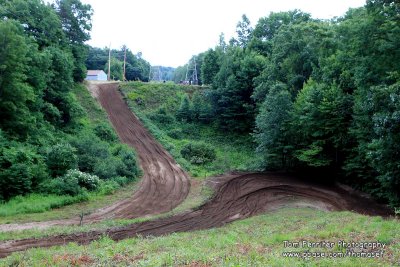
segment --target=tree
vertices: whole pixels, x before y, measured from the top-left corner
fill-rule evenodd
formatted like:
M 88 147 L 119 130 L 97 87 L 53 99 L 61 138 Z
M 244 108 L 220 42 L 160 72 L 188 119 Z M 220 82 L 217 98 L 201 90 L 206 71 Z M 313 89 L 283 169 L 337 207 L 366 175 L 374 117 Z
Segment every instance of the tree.
M 118 80 L 122 81 L 123 79 L 123 62 L 113 57 L 111 58 L 110 69 L 110 78 L 113 80 Z M 109 65 L 108 61 L 104 67 L 104 69 L 107 73 L 108 71 L 108 63 Z
M 297 96 L 291 116 L 291 126 L 293 133 L 293 142 L 295 145 L 294 155 L 300 162 L 312 167 L 330 167 L 334 170 L 338 171 L 344 160 L 344 149 L 347 144 L 348 136 L 347 130 L 351 121 L 351 115 L 352 101 L 351 97 L 345 94 L 335 85 L 329 86 L 309 80 Z M 301 134 L 294 133 L 301 129 Z
M 236 32 L 238 36 L 238 42 L 239 46 L 244 47 L 246 47 L 249 42 L 251 38 L 252 32 L 253 30 L 250 24 L 250 21 L 244 13 L 242 16 L 242 21 L 238 22 L 236 28 Z
M 50 5 L 44 5 L 41 0 L 0 0 L 0 6 L 4 7 L 0 11 L 0 17 L 5 18 L 13 19 L 24 25 L 23 29 L 26 35 L 33 37 L 37 44 L 40 50 L 51 45 L 65 45 L 66 40 L 61 25 L 61 21 Z
M 272 88 L 261 107 L 256 119 L 256 132 L 254 135 L 258 144 L 257 151 L 264 155 L 266 164 L 268 168 L 289 168 L 291 155 L 290 153 L 292 148 L 289 138 L 289 124 L 290 112 L 292 109 L 292 105 L 291 96 L 284 84 L 278 83 Z
M 86 76 L 86 70 L 85 63 L 88 51 L 88 47 L 83 43 L 90 39 L 90 31 L 92 27 L 91 19 L 93 11 L 90 5 L 81 3 L 80 0 L 56 0 L 56 10 L 60 18 L 64 32 L 68 41 L 74 60 L 74 67 L 73 76 L 75 81 L 82 81 Z
M 203 84 L 209 85 L 213 83 L 215 77 L 218 72 L 220 65 L 219 67 L 218 58 L 218 54 L 213 49 L 209 49 L 204 55 L 204 58 L 203 63 L 201 66 L 201 77 Z
M 177 110 L 176 117 L 178 120 L 185 121 L 191 121 L 192 117 L 192 111 L 189 98 L 187 94 L 182 98 L 181 103 L 179 109 Z
M 35 95 L 34 90 L 27 82 L 26 84 L 30 49 L 30 44 L 23 35 L 22 28 L 15 21 L 7 20 L 5 21 L 0 21 L 0 110 L 0 127 L 18 136 L 26 136 L 34 126 L 35 120 L 29 109 L 28 104 L 35 101 L 37 96 Z M 32 49 L 34 53 L 34 45 Z

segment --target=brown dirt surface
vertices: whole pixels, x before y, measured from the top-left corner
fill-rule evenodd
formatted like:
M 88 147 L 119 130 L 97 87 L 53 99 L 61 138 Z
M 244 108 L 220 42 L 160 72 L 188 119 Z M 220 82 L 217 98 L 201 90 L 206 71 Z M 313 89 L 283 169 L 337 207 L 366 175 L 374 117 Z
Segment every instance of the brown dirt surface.
M 25 250 L 34 247 L 47 247 L 75 242 L 84 245 L 107 234 L 113 241 L 138 236 L 158 236 L 176 232 L 191 231 L 221 226 L 232 221 L 245 218 L 265 212 L 279 209 L 285 207 L 309 207 L 321 210 L 332 211 L 339 211 L 348 210 L 368 215 L 388 216 L 392 214 L 388 208 L 378 205 L 370 199 L 342 186 L 323 185 L 308 181 L 303 181 L 285 174 L 271 173 L 230 173 L 213 179 L 209 182 L 215 190 L 214 197 L 198 208 L 172 216 L 101 231 L 54 236 L 38 239 L 34 238 L 8 241 L 0 243 L 0 257 L 5 257 L 13 252 Z M 143 184 L 140 189 L 129 201 L 137 204 L 117 204 L 97 215 L 101 217 L 110 214 L 114 216 L 134 216 L 151 214 L 170 210 L 173 205 L 177 205 L 186 197 L 189 184 L 187 176 L 176 164 L 169 154 L 156 142 L 123 102 L 116 85 L 100 85 L 99 100 L 107 112 L 121 139 L 125 142 L 134 146 L 138 152 L 144 172 Z M 176 178 L 167 177 L 174 174 Z

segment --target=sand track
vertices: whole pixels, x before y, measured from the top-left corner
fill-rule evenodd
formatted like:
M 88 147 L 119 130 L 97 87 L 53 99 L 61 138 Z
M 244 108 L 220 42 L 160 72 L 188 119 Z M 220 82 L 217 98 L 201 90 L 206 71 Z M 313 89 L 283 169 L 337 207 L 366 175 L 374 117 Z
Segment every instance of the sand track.
M 211 180 L 215 191 L 213 198 L 197 209 L 189 211 L 173 216 L 102 231 L 53 236 L 39 239 L 34 238 L 8 241 L 0 243 L 0 257 L 5 257 L 13 252 L 25 250 L 34 247 L 47 247 L 75 242 L 85 244 L 97 239 L 106 234 L 115 241 L 139 235 L 146 236 L 157 236 L 176 232 L 191 231 L 221 226 L 232 221 L 245 218 L 268 211 L 272 211 L 284 207 L 309 207 L 329 211 L 336 211 L 349 210 L 363 214 L 387 216 L 391 214 L 390 210 L 373 202 L 368 198 L 362 197 L 357 193 L 339 186 L 327 186 L 299 180 L 284 174 L 268 173 L 232 173 Z M 151 136 L 135 116 L 131 113 L 118 92 L 116 84 L 105 84 L 97 87 L 93 94 L 98 96 L 99 101 L 107 112 L 122 141 L 131 145 L 136 148 L 144 174 L 140 189 L 129 199 L 115 204 L 90 216 L 89 220 L 96 221 L 109 216 L 113 218 L 131 218 L 168 211 L 180 203 L 187 195 L 190 186 L 188 176 L 179 167 L 172 158 Z

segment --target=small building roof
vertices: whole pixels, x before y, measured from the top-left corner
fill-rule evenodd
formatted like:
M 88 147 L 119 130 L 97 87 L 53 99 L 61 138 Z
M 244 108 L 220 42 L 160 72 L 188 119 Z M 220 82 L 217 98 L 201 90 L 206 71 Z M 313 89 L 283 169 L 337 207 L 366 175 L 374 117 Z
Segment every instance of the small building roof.
M 87 73 L 88 76 L 95 76 L 101 73 L 105 73 L 104 74 L 106 73 L 102 70 L 88 70 Z

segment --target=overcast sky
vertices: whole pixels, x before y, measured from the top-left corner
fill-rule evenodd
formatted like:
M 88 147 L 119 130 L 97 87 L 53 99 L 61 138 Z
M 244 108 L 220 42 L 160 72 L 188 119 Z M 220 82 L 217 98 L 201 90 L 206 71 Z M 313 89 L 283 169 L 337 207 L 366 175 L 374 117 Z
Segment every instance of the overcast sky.
M 242 14 L 246 14 L 253 26 L 257 23 L 258 19 L 266 16 L 271 12 L 284 11 L 298 9 L 312 14 L 314 18 L 328 19 L 337 16 L 341 16 L 351 7 L 359 7 L 365 5 L 365 0 L 195 0 L 136 0 L 132 1 L 124 0 L 111 0 L 107 1 L 95 0 L 80 0 L 84 3 L 90 4 L 94 10 L 93 25 L 91 35 L 92 39 L 87 44 L 98 47 L 108 47 L 110 43 L 112 48 L 120 48 L 124 43 L 135 53 L 141 51 L 144 58 L 153 65 L 159 65 L 176 67 L 184 64 L 194 55 L 216 46 L 220 33 L 225 33 L 227 42 L 234 35 L 237 22 L 241 19 Z

